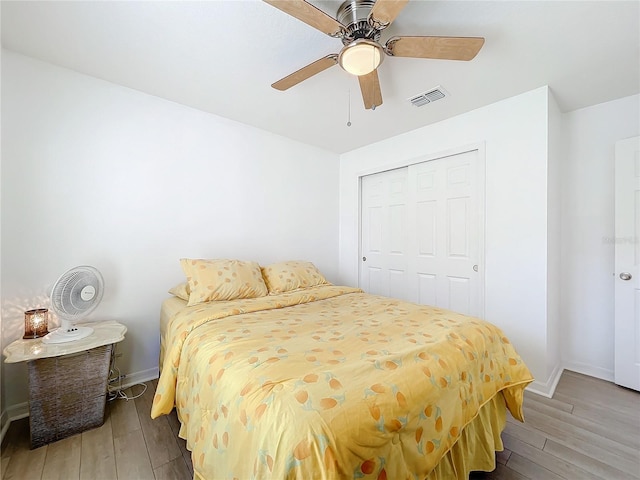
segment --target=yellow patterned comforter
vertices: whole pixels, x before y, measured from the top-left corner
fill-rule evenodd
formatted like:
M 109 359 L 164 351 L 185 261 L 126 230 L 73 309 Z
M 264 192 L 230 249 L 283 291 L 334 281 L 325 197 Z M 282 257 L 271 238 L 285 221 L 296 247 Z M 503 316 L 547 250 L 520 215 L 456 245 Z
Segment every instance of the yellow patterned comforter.
M 152 417 L 170 413 L 175 403 L 182 426 L 180 432 L 192 454 L 195 476 L 205 479 L 294 478 L 340 478 L 385 479 L 426 478 L 459 437 L 463 428 L 477 416 L 479 409 L 500 391 L 512 415 L 521 419 L 523 390 L 533 377 L 500 329 L 484 321 L 444 310 L 366 294 L 348 287 L 323 286 L 290 293 L 245 300 L 207 303 L 185 308 L 172 318 L 162 336 L 163 363 L 152 410 Z

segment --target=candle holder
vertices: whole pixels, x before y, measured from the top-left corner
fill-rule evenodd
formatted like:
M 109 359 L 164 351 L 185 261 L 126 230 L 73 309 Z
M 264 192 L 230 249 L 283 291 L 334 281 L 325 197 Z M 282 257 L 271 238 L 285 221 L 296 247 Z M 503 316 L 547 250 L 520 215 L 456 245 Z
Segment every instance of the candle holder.
M 31 310 L 25 311 L 25 331 L 23 339 L 33 339 L 42 337 L 48 334 L 48 309 L 35 309 Z

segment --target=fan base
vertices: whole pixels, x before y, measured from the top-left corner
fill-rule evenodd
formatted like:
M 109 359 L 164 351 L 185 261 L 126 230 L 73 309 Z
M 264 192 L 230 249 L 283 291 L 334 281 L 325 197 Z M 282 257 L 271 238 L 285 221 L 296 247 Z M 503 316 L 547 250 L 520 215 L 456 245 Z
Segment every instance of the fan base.
M 70 342 L 79 340 L 87 337 L 93 333 L 93 328 L 89 327 L 74 327 L 64 330 L 61 328 L 56 329 L 48 334 L 42 339 L 43 343 L 53 344 Z

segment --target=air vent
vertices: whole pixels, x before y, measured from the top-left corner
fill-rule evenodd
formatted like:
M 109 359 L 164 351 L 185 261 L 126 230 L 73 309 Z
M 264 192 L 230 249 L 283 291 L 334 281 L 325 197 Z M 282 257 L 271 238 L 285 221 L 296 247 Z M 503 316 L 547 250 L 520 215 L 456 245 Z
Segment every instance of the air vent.
M 433 102 L 449 95 L 442 87 L 438 86 L 424 93 L 417 95 L 413 96 L 408 99 L 414 106 L 419 107 Z

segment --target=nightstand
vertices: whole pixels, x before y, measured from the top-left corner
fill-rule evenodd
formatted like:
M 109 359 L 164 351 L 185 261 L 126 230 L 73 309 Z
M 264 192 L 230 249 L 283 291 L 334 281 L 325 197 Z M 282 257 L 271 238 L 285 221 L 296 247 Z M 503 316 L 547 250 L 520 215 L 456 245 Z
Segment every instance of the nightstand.
M 41 339 L 19 339 L 7 346 L 3 351 L 6 363 L 27 362 L 29 377 L 29 405 L 31 445 L 32 449 L 102 425 L 104 420 L 109 373 L 114 353 L 115 343 L 122 341 L 127 330 L 125 326 L 115 321 L 86 323 L 95 330 L 90 336 L 76 341 L 56 344 L 44 344 Z

